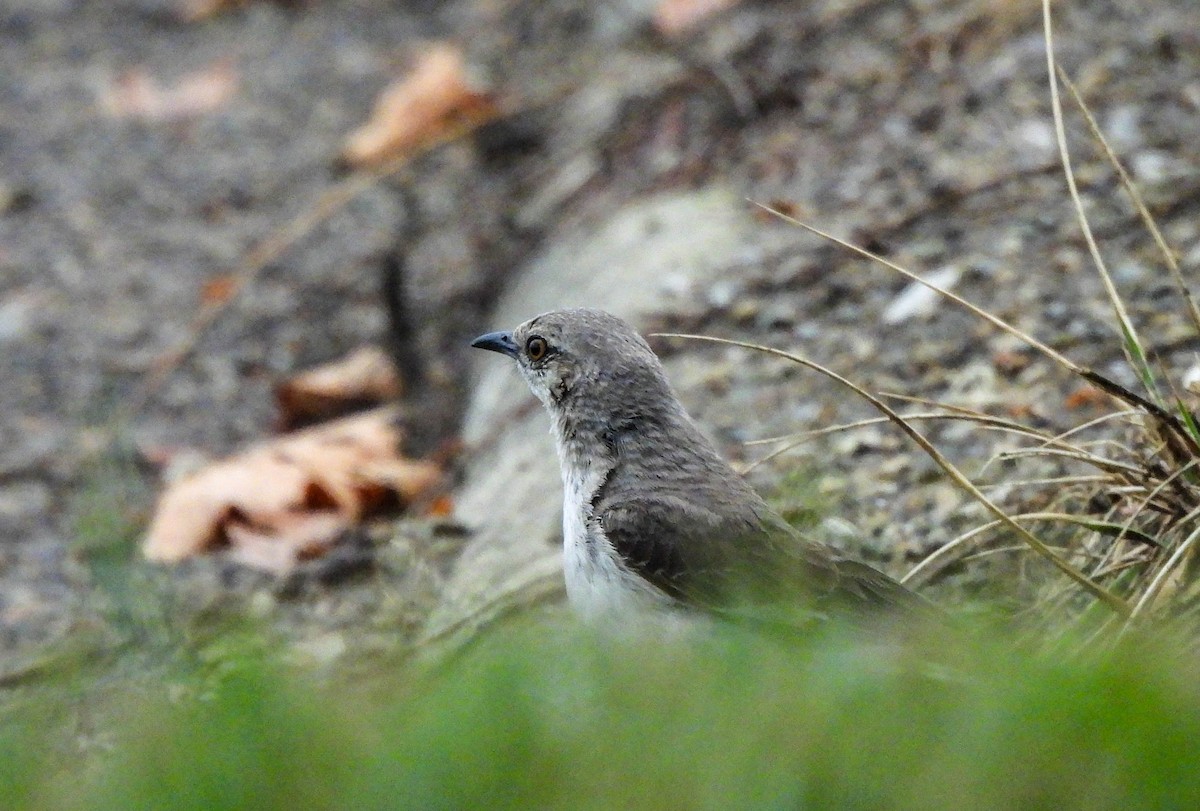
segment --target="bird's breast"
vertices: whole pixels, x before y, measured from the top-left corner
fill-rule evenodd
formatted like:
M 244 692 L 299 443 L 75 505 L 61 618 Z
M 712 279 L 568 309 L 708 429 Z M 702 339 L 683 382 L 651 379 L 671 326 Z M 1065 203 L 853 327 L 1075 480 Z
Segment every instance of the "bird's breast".
M 613 546 L 604 535 L 603 526 L 593 513 L 594 501 L 607 476 L 608 470 L 574 454 L 569 446 L 559 445 L 564 492 L 563 533 L 564 574 L 569 601 L 585 619 L 596 620 L 628 618 L 631 612 L 668 608 L 672 603 L 669 597 L 623 565 Z

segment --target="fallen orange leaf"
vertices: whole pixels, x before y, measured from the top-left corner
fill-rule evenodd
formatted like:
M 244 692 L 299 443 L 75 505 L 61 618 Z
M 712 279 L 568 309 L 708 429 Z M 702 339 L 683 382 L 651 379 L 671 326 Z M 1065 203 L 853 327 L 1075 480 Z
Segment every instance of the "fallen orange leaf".
M 401 394 L 402 388 L 398 374 L 390 357 L 378 347 L 361 347 L 343 358 L 296 375 L 277 386 L 275 395 L 280 411 L 279 423 L 282 429 L 286 430 L 308 422 L 339 415 L 365 404 L 374 405 L 393 400 Z
M 1076 410 L 1087 407 L 1096 407 L 1107 402 L 1108 397 L 1101 389 L 1088 385 L 1083 385 L 1067 395 L 1064 401 L 1065 408 Z
M 418 58 L 409 74 L 390 85 L 380 94 L 368 122 L 348 136 L 341 157 L 347 165 L 357 168 L 373 166 L 415 151 L 439 138 L 460 121 L 487 118 L 495 114 L 496 109 L 491 96 L 474 86 L 468 77 L 465 60 L 461 50 L 450 44 L 443 43 L 432 46 Z
M 104 107 L 112 117 L 135 119 L 155 123 L 169 123 L 196 117 L 223 107 L 235 95 L 238 84 L 238 76 L 233 64 L 227 61 L 221 61 L 185 76 L 171 87 L 164 87 L 142 67 L 132 68 L 121 74 L 105 92 L 101 100 Z
M 232 274 L 225 273 L 216 275 L 203 282 L 200 293 L 200 300 L 202 305 L 209 306 L 222 304 L 228 301 L 237 291 L 239 286 L 237 278 Z
M 442 495 L 433 499 L 426 511 L 426 516 L 437 518 L 448 518 L 454 514 L 454 500 L 448 495 Z
M 395 458 L 376 460 L 365 464 L 359 472 L 360 476 L 372 484 L 381 485 L 398 494 L 415 494 L 405 499 L 411 502 L 417 496 L 427 494 L 435 488 L 441 476 L 441 468 L 435 464 L 423 461 Z
M 288 550 L 291 562 L 322 553 L 348 528 L 391 503 L 405 504 L 431 496 L 441 483 L 442 467 L 434 463 L 405 459 L 398 454 L 400 436 L 393 409 L 381 409 L 288 435 L 209 465 L 167 487 L 160 499 L 142 548 L 150 560 L 175 562 L 220 546 L 246 547 L 245 558 L 262 560 L 262 568 L 278 572 L 283 549 Z M 281 547 L 263 545 L 268 541 Z
M 653 13 L 653 23 L 656 29 L 665 36 L 676 36 L 695 28 L 704 20 L 737 4 L 741 0 L 661 0 Z
M 1031 364 L 1032 358 L 1028 353 L 1008 350 L 998 350 L 992 356 L 992 363 L 994 368 L 1003 375 L 1010 377 L 1017 375 Z
M 230 556 L 239 563 L 276 574 L 285 574 L 293 569 L 298 561 L 320 557 L 328 552 L 353 524 L 348 518 L 333 512 L 292 513 L 286 512 L 273 516 L 262 516 L 259 524 L 251 525 L 237 521 L 231 521 L 225 529 L 231 551 Z
M 185 22 L 199 22 L 228 10 L 236 9 L 250 4 L 251 0 L 183 0 L 178 9 L 178 16 Z M 276 0 L 277 5 L 288 7 L 294 7 L 301 5 L 301 0 Z
M 246 4 L 249 0 L 183 0 L 178 10 L 179 17 L 186 22 L 198 22 L 209 18 L 229 9 L 239 7 Z

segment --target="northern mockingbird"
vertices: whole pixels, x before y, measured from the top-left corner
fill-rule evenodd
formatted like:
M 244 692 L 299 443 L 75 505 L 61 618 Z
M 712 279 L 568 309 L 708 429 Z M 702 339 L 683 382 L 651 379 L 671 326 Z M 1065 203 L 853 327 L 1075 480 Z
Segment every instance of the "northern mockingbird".
M 585 617 L 630 620 L 634 612 L 698 610 L 738 618 L 798 618 L 839 603 L 854 608 L 921 605 L 923 600 L 874 568 L 842 557 L 802 535 L 777 515 L 719 455 L 689 417 L 669 385 L 659 360 L 645 341 L 625 321 L 598 309 L 572 309 L 541 314 L 512 330 L 485 334 L 474 340 L 471 346 L 508 355 L 551 416 L 564 485 L 564 569 L 569 602 Z

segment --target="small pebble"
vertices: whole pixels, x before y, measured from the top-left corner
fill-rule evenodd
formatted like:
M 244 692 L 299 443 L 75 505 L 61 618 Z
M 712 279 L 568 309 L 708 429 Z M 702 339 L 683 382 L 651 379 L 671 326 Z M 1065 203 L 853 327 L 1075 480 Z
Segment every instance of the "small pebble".
M 883 313 L 883 322 L 893 325 L 903 323 L 914 318 L 928 318 L 936 311 L 939 301 L 943 298 L 940 293 L 918 282 L 912 282 L 896 297 Z M 962 275 L 961 267 L 949 266 L 924 276 L 929 283 L 946 290 L 952 289 Z

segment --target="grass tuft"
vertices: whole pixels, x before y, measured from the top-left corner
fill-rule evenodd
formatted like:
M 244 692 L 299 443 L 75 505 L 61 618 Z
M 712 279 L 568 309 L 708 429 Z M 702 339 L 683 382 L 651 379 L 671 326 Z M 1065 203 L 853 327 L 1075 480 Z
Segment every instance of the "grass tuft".
M 1174 279 L 1184 308 L 1200 338 L 1200 311 L 1183 278 L 1175 254 L 1067 72 L 1055 61 L 1049 0 L 1042 0 L 1050 101 L 1063 172 L 1082 233 L 1112 309 L 1119 346 L 1146 394 L 1140 394 L 1085 366 L 965 298 L 929 282 L 911 270 L 769 206 L 755 203 L 767 212 L 922 285 L 1031 347 L 1081 382 L 1112 397 L 1112 408 L 1104 415 L 1055 434 L 1014 421 L 908 396 L 898 398 L 936 409 L 901 416 L 877 396 L 816 363 L 770 347 L 703 336 L 673 336 L 744 346 L 798 363 L 832 378 L 872 404 L 885 417 L 761 441 L 778 446 L 750 467 L 775 458 L 822 434 L 891 421 L 922 448 L 959 488 L 985 507 L 993 520 L 951 540 L 919 562 L 904 580 L 915 582 L 963 559 L 982 538 L 1012 535 L 1064 575 L 1079 589 L 1116 614 L 1119 622 L 1099 622 L 1101 628 L 1125 630 L 1145 616 L 1183 618 L 1200 630 L 1200 588 L 1194 575 L 1200 506 L 1200 422 L 1164 371 L 1156 374 L 1141 337 L 1113 280 L 1092 231 L 1072 166 L 1058 84 L 1061 79 L 1075 100 L 1104 156 L 1112 165 Z M 1058 475 L 1006 480 L 1003 471 L 1018 469 L 1001 464 L 1000 480 L 977 486 L 913 426 L 916 422 L 962 419 L 982 430 L 1002 432 L 1019 442 L 1017 447 L 1001 451 L 984 465 L 981 476 L 993 463 L 1029 458 L 1059 471 Z M 1094 622 L 1088 601 L 1078 602 L 1057 586 L 1048 585 L 1037 607 L 1048 623 Z M 1061 539 L 1052 546 L 1025 528 L 1029 522 L 1052 523 Z M 1005 509 L 983 491 L 1021 494 L 1019 503 Z M 1159 381 L 1165 378 L 1172 396 L 1166 400 Z M 1004 544 L 997 549 L 1008 554 L 1018 548 Z

